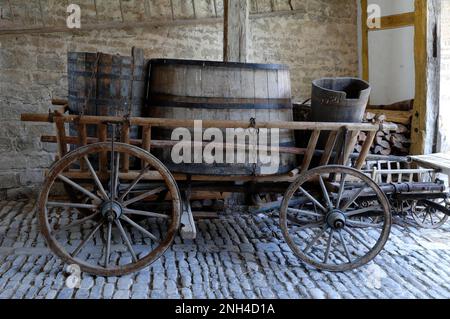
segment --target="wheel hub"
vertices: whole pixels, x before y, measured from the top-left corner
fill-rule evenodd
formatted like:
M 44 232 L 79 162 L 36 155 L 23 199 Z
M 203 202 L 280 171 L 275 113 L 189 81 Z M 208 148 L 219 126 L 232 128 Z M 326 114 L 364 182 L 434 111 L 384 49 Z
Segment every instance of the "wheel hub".
M 329 213 L 326 218 L 327 224 L 332 228 L 338 230 L 344 228 L 346 224 L 346 217 L 342 211 L 338 210 L 334 210 Z
M 123 213 L 123 208 L 121 204 L 115 201 L 110 201 L 103 203 L 103 204 L 100 209 L 101 214 L 110 221 L 120 218 Z

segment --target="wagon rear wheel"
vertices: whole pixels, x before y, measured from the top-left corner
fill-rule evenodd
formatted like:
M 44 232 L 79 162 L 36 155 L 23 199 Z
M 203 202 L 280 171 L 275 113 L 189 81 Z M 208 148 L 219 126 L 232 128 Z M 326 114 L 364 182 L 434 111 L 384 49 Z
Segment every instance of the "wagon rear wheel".
M 427 229 L 437 229 L 443 226 L 448 220 L 449 216 L 435 208 L 422 203 L 419 201 L 413 201 L 412 205 L 411 214 L 414 220 L 418 226 Z M 448 208 L 450 205 L 448 199 L 438 199 L 434 201 L 438 204 Z
M 317 268 L 328 271 L 345 271 L 357 268 L 371 261 L 382 250 L 389 236 L 391 225 L 391 215 L 388 201 L 384 193 L 374 181 L 362 173 L 354 169 L 341 166 L 327 166 L 314 169 L 303 174 L 289 187 L 284 197 L 280 213 L 280 220 L 284 238 L 296 256 L 304 262 Z
M 181 207 L 180 194 L 174 178 L 162 163 L 149 153 L 137 147 L 120 143 L 98 143 L 80 148 L 68 154 L 53 166 L 49 172 L 41 192 L 38 205 L 40 227 L 50 249 L 68 264 L 77 264 L 85 272 L 105 276 L 118 276 L 137 271 L 159 259 L 171 244 L 179 228 Z M 63 184 L 83 194 L 82 202 L 54 196 Z M 107 167 L 100 168 L 98 162 L 100 155 L 108 157 Z M 126 162 L 136 165 L 128 172 L 123 170 Z M 85 167 L 84 171 L 74 168 Z

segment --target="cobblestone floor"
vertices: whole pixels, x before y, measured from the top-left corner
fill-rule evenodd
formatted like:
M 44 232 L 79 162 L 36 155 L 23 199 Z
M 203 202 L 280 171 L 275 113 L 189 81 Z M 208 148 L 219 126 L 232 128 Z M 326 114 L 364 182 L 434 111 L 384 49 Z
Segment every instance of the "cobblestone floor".
M 226 215 L 217 220 L 203 220 L 198 223 L 199 239 L 191 242 L 177 238 L 173 246 L 162 258 L 149 268 L 129 276 L 107 278 L 82 275 L 81 289 L 70 289 L 65 286 L 64 265 L 48 251 L 39 232 L 33 202 L 18 201 L 12 202 L 2 201 L 0 205 L 0 298 L 108 298 L 306 298 L 450 298 L 450 226 L 445 226 L 440 230 L 427 230 L 397 225 L 393 227 L 390 239 L 383 252 L 369 265 L 352 272 L 342 273 L 325 273 L 306 267 L 295 258 L 283 240 L 275 216 L 238 214 Z

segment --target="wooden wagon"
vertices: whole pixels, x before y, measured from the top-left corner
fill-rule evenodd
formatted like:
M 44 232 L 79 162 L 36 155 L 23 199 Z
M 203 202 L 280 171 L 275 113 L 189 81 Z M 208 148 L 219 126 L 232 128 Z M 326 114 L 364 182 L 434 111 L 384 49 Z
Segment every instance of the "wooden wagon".
M 67 105 L 49 114 L 22 114 L 22 121 L 55 123 L 56 136 L 42 136 L 42 142 L 58 143 L 57 160 L 48 171 L 38 201 L 38 211 L 41 230 L 51 250 L 67 263 L 79 265 L 83 271 L 104 276 L 123 275 L 146 267 L 162 256 L 172 243 L 181 226 L 188 227 L 194 221 L 188 204 L 196 192 L 206 191 L 218 194 L 225 192 L 243 192 L 284 194 L 278 204 L 281 230 L 286 241 L 296 256 L 309 265 L 328 271 L 343 271 L 357 268 L 371 261 L 382 249 L 388 238 L 391 226 L 391 208 L 386 194 L 374 180 L 361 171 L 378 129 L 394 130 L 396 126 L 379 123 L 363 123 L 357 124 L 337 123 L 283 122 L 203 121 L 203 128 L 284 129 L 303 132 L 310 139 L 305 148 L 289 147 L 278 147 L 277 152 L 299 155 L 299 167 L 286 174 L 261 176 L 222 176 L 173 174 L 151 152 L 156 149 L 173 147 L 173 140 L 152 140 L 152 128 L 194 127 L 194 121 L 152 118 L 67 115 Z M 356 138 L 361 131 L 369 135 L 360 154 L 353 154 Z M 142 129 L 142 140 L 130 139 L 130 130 L 133 126 Z M 66 127 L 70 123 L 77 128 L 78 136 L 68 136 Z M 88 137 L 86 129 L 91 126 L 97 127 L 97 137 Z M 327 136 L 322 150 L 317 150 L 320 136 Z

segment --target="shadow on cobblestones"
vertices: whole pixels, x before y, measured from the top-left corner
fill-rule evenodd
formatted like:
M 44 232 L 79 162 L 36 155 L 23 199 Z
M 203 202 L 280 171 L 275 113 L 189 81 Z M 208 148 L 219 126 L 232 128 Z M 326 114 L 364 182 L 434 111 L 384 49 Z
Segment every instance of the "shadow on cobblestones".
M 163 257 L 151 266 L 133 275 L 105 278 L 82 274 L 80 289 L 68 289 L 65 284 L 64 264 L 50 253 L 39 233 L 33 202 L 18 201 L 14 202 L 2 201 L 0 205 L 0 299 L 11 298 L 59 299 L 76 298 L 84 299 L 113 298 L 117 299 L 178 298 L 385 298 L 450 298 L 450 238 L 449 225 L 440 230 L 427 230 L 397 225 L 393 227 L 390 239 L 383 252 L 368 266 L 348 273 L 326 273 L 309 268 L 298 261 L 282 238 L 276 215 L 227 214 L 216 220 L 203 220 L 198 223 L 199 237 L 194 241 L 185 241 L 177 237 L 173 246 Z

